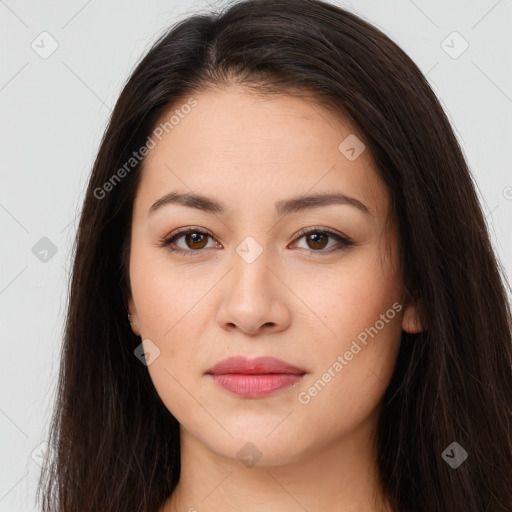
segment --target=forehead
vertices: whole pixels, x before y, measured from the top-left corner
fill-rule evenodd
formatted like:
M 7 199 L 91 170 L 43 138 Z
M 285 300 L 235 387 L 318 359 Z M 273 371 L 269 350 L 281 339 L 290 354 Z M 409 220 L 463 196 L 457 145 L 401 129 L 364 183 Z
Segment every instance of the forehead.
M 387 191 L 376 170 L 368 148 L 364 146 L 363 138 L 350 124 L 312 100 L 290 95 L 263 97 L 237 85 L 207 92 L 192 94 L 177 101 L 161 117 L 155 128 L 160 127 L 160 138 L 152 136 L 156 144 L 145 158 L 136 203 L 153 201 L 170 190 L 192 191 L 213 194 L 234 209 L 248 207 L 247 197 L 259 199 L 251 202 L 252 208 L 262 205 L 267 197 L 276 199 L 314 192 L 338 191 L 358 198 L 377 214 L 384 214 L 387 208 Z M 355 147 L 357 159 L 350 159 L 345 152 L 348 146 Z M 194 108 L 184 107 L 194 103 Z

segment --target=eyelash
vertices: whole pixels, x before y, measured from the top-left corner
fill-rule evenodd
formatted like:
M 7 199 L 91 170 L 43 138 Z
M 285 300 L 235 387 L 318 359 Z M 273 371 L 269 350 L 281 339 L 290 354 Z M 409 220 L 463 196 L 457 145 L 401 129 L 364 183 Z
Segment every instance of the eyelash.
M 320 253 L 329 254 L 343 250 L 347 247 L 356 245 L 351 239 L 336 232 L 329 229 L 312 227 L 304 229 L 297 233 L 296 239 L 299 239 L 314 233 L 327 235 L 333 238 L 337 241 L 342 244 L 340 247 L 324 250 L 298 249 L 309 253 Z M 195 257 L 200 255 L 205 249 L 192 249 L 188 250 L 179 248 L 172 247 L 171 243 L 173 243 L 184 235 L 192 233 L 206 235 L 213 239 L 214 238 L 210 233 L 199 228 L 189 227 L 191 228 L 183 228 L 173 233 L 160 241 L 159 247 L 165 247 L 172 252 L 176 253 L 180 253 L 186 256 Z

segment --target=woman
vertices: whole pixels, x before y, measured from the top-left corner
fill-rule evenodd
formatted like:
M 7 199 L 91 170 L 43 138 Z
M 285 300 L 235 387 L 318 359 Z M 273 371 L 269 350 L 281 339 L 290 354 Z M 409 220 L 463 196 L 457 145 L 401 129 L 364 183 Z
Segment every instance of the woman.
M 318 0 L 251 0 L 234 4 L 219 14 L 193 16 L 177 24 L 155 44 L 131 75 L 115 107 L 92 170 L 77 236 L 58 397 L 50 439 L 56 458 L 49 458 L 40 485 L 44 510 L 125 511 L 307 510 L 423 512 L 512 511 L 512 320 L 504 286 L 505 278 L 495 257 L 466 162 L 442 108 L 417 66 L 386 35 L 351 13 Z

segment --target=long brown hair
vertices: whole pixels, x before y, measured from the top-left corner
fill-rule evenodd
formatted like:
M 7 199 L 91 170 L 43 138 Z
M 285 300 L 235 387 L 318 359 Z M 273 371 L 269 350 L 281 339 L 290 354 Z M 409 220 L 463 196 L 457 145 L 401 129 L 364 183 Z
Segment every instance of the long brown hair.
M 259 93 L 295 94 L 305 91 L 358 127 L 390 192 L 400 236 L 404 288 L 422 304 L 427 330 L 414 335 L 403 332 L 394 374 L 383 398 L 378 437 L 378 460 L 383 492 L 397 512 L 508 512 L 512 511 L 512 319 L 505 289 L 506 277 L 494 253 L 469 169 L 444 111 L 419 68 L 388 36 L 352 13 L 319 0 L 249 0 L 231 4 L 219 13 L 196 14 L 182 21 L 163 34 L 132 72 L 115 106 L 92 169 L 76 237 L 65 332 L 55 409 L 49 436 L 50 448 L 37 490 L 44 511 L 73 512 L 156 511 L 175 488 L 180 474 L 179 425 L 158 396 L 145 366 L 133 354 L 141 339 L 132 333 L 126 315 L 131 215 L 143 158 L 114 181 L 112 177 L 148 139 L 158 118 L 179 100 L 221 84 L 241 83 Z M 465 452 L 468 459 L 456 466 L 446 461 Z

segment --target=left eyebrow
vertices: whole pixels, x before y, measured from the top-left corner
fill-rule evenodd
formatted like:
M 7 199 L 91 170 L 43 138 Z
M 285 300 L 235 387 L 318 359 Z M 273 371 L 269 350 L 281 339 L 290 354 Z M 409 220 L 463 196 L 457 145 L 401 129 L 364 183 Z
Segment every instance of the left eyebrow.
M 348 205 L 356 208 L 368 215 L 374 216 L 366 205 L 357 199 L 338 192 L 296 197 L 279 201 L 275 205 L 277 215 L 281 217 L 298 211 L 328 206 L 333 204 Z M 192 208 L 198 209 L 204 212 L 219 215 L 225 215 L 227 211 L 226 205 L 212 198 L 202 195 L 194 193 L 181 193 L 173 191 L 165 195 L 153 203 L 148 212 L 148 216 L 157 210 L 167 205 L 175 204 Z
M 276 211 L 279 216 L 284 216 L 288 214 L 303 210 L 327 206 L 334 204 L 348 205 L 354 207 L 367 214 L 373 216 L 368 207 L 357 199 L 338 192 L 328 193 L 305 196 L 301 196 L 277 202 L 276 205 Z

